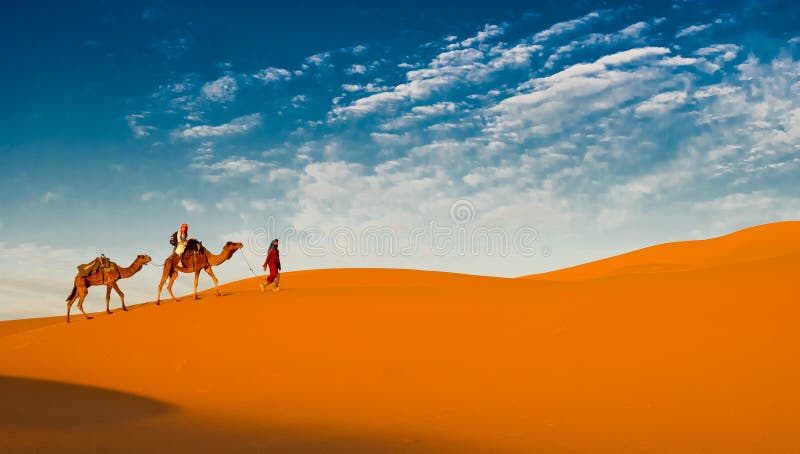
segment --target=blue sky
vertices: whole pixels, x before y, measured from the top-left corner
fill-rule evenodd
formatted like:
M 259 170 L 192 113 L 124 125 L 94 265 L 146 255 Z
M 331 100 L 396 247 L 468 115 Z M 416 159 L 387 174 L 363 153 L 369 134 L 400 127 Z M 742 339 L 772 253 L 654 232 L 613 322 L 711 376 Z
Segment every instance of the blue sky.
M 2 211 L 0 215 L 0 319 L 62 313 L 75 265 L 103 253 L 126 265 L 138 253 L 148 253 L 159 263 L 171 250 L 166 240 L 181 222 L 215 251 L 226 240 L 244 241 L 249 262 L 260 263 L 262 236 L 283 236 L 285 269 L 361 266 L 406 267 L 511 276 L 550 270 L 661 242 L 712 236 L 756 224 L 800 217 L 800 60 L 800 6 L 793 2 L 460 2 L 349 3 L 263 2 L 231 6 L 218 3 L 103 1 L 77 5 L 34 3 L 11 5 L 0 18 L 0 56 L 6 62 L 0 76 L 0 138 Z M 357 253 L 334 253 L 327 239 L 344 229 L 357 235 L 373 229 L 389 229 L 405 243 L 415 229 L 433 223 L 453 229 L 500 229 L 510 235 L 524 227 L 537 232 L 525 254 L 515 245 L 502 255 L 483 248 L 441 254 L 424 242 L 410 253 L 389 254 L 357 244 Z M 131 302 L 153 299 L 159 274 L 153 267 L 123 284 Z M 239 256 L 216 271 L 223 281 L 250 276 L 245 261 Z M 93 290 L 86 307 L 99 309 L 103 290 Z M 317 234 L 323 247 L 310 252 L 302 246 Z M 469 211 L 466 221 L 452 218 L 457 207 Z M 183 276 L 178 288 L 185 292 L 191 279 Z

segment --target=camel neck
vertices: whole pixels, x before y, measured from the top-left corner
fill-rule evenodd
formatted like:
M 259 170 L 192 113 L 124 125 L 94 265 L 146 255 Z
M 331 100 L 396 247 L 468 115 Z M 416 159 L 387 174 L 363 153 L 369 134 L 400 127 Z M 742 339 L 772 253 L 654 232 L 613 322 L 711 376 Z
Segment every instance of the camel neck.
M 224 247 L 220 254 L 216 255 L 207 250 L 206 251 L 208 263 L 212 266 L 216 266 L 227 260 L 232 256 L 234 251 Z
M 128 267 L 124 268 L 119 268 L 118 270 L 120 274 L 121 278 L 127 278 L 140 271 L 143 266 L 141 262 L 135 261 Z

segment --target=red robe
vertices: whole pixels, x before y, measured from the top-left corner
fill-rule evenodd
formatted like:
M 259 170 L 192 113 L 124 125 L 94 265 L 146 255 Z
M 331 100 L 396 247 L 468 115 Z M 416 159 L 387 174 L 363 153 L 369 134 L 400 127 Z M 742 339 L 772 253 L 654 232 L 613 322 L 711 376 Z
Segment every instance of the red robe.
M 267 283 L 272 283 L 278 276 L 279 272 L 281 268 L 279 255 L 279 251 L 275 248 L 271 248 L 269 251 L 263 266 L 265 267 L 269 266 L 270 273 L 267 279 Z

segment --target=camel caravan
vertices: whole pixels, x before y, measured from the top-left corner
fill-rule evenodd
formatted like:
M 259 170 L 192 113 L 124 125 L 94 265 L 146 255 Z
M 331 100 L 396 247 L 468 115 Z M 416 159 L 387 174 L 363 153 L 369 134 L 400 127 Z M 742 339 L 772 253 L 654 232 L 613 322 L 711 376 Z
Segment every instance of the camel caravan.
M 218 286 L 218 281 L 212 270 L 212 266 L 218 266 L 232 257 L 235 252 L 243 247 L 242 243 L 227 241 L 219 255 L 212 253 L 197 240 L 188 238 L 188 224 L 183 224 L 179 231 L 175 232 L 170 239 L 170 243 L 176 249 L 164 260 L 162 277 L 158 285 L 158 294 L 155 304 L 160 306 L 161 294 L 164 283 L 169 279 L 167 290 L 174 302 L 178 302 L 172 291 L 172 286 L 180 273 L 194 273 L 194 299 L 198 299 L 197 289 L 200 272 L 204 271 L 211 277 L 217 295 L 221 296 Z M 93 319 L 82 308 L 90 286 L 106 286 L 106 312 L 111 315 L 110 298 L 112 288 L 119 296 L 122 303 L 122 311 L 128 311 L 124 301 L 124 294 L 120 289 L 116 281 L 133 276 L 152 260 L 148 255 L 141 254 L 136 257 L 129 267 L 121 267 L 103 255 L 86 264 L 78 266 L 78 273 L 74 280 L 74 286 L 67 300 L 67 322 L 70 322 L 70 313 L 73 303 L 78 300 L 77 308 L 88 319 Z

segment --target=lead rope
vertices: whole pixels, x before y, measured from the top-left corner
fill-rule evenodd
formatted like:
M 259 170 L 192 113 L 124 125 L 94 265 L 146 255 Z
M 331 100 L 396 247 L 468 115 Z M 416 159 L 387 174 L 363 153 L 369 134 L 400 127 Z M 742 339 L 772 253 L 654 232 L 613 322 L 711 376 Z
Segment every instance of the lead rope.
M 252 267 L 246 257 L 246 255 L 243 251 L 242 254 L 241 254 L 245 261 L 249 269 L 253 275 L 254 277 L 258 277 L 258 276 L 254 271 Z

